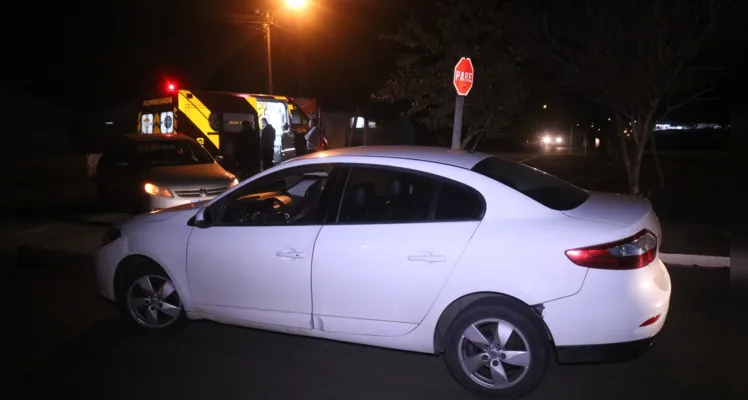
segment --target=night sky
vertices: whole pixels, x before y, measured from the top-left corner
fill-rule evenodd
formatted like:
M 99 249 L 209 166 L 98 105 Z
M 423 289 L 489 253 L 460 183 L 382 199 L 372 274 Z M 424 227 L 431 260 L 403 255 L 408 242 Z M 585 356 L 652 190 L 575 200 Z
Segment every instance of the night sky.
M 282 5 L 282 0 L 137 0 L 100 1 L 80 0 L 45 3 L 43 7 L 31 2 L 16 6 L 10 26 L 12 40 L 9 60 L 12 72 L 5 77 L 15 89 L 50 101 L 57 106 L 94 113 L 128 101 L 139 100 L 162 85 L 166 79 L 176 80 L 181 87 L 258 93 L 266 91 L 266 60 L 263 34 L 250 26 L 239 26 L 225 19 L 233 13 L 246 13 L 268 4 Z M 276 94 L 317 97 L 327 109 L 339 109 L 365 103 L 369 94 L 380 86 L 393 68 L 399 49 L 377 37 L 382 33 L 393 32 L 404 17 L 413 12 L 423 16 L 430 12 L 431 0 L 317 0 L 315 6 L 300 13 L 282 9 L 277 12 L 277 21 L 288 30 L 273 29 L 274 84 Z M 593 106 L 558 90 L 549 82 L 530 97 L 527 113 L 533 118 L 544 102 L 552 105 L 546 113 L 547 117 L 559 116 L 559 123 L 566 124 L 568 119 L 594 118 L 598 112 Z M 688 108 L 683 114 L 693 115 L 693 108 L 706 110 L 709 118 L 726 118 L 726 108 L 720 101 Z M 720 60 L 707 63 L 720 66 Z
M 43 8 L 27 4 L 15 20 L 13 37 L 25 38 L 11 46 L 12 82 L 16 88 L 70 107 L 107 107 L 130 98 L 138 98 L 157 87 L 167 78 L 176 79 L 182 87 L 251 92 L 266 92 L 266 60 L 263 33 L 249 26 L 238 26 L 224 19 L 232 13 L 249 12 L 266 4 L 282 4 L 282 1 L 196 0 L 154 0 L 48 2 Z M 392 46 L 377 39 L 380 33 L 394 30 L 401 18 L 419 3 L 390 0 L 326 0 L 301 13 L 282 9 L 277 12 L 277 22 L 288 30 L 276 29 L 272 32 L 275 92 L 293 96 L 313 94 L 335 107 L 363 100 L 382 82 L 393 65 L 396 54 Z M 301 64 L 303 74 L 300 82 L 298 68 Z

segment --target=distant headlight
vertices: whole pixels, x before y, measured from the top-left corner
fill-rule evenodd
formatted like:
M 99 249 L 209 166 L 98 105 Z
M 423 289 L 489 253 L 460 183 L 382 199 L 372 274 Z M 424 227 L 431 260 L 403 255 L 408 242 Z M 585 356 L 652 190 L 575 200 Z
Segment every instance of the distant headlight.
M 144 186 L 144 191 L 148 194 L 154 196 L 169 197 L 173 197 L 172 193 L 167 189 L 165 188 L 161 188 L 155 185 L 150 183 L 146 183 Z
M 548 136 L 546 136 L 542 138 L 543 143 L 551 143 L 551 138 Z
M 563 139 L 560 137 L 558 137 L 555 139 L 556 143 L 562 143 Z
M 236 178 L 230 183 L 229 188 L 233 187 L 239 184 L 239 182 L 237 178 Z

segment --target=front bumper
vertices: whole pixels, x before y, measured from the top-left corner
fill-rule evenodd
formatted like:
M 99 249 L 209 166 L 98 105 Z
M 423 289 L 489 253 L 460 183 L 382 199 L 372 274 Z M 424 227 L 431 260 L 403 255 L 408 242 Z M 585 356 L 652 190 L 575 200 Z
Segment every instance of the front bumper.
M 122 239 L 119 239 L 99 249 L 94 256 L 95 274 L 98 291 L 102 297 L 110 301 L 115 301 L 114 277 L 118 263 L 122 260 L 123 248 L 124 244 Z

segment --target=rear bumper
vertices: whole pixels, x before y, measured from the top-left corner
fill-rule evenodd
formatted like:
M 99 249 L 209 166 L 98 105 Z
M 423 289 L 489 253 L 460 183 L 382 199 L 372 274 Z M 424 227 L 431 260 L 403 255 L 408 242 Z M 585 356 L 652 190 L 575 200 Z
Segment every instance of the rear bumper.
M 565 364 L 574 363 L 598 363 L 624 361 L 634 359 L 647 352 L 655 340 L 656 336 L 650 338 L 627 342 L 592 345 L 564 346 L 560 346 L 556 348 L 557 359 L 559 363 Z
M 657 259 L 645 268 L 623 271 L 589 270 L 580 291 L 572 296 L 544 303 L 543 318 L 557 348 L 569 348 L 572 353 L 594 346 L 617 346 L 624 343 L 645 343 L 657 335 L 665 323 L 669 309 L 671 282 L 668 272 L 661 260 Z

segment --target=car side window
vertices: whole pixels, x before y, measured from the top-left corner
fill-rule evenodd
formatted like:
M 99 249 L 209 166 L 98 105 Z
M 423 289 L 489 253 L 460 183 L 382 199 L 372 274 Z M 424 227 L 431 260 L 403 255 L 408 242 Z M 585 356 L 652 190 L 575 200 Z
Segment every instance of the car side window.
M 438 197 L 435 214 L 435 221 L 454 221 L 477 220 L 482 219 L 485 211 L 485 201 L 482 195 L 474 189 L 459 183 L 446 181 L 441 184 Z
M 408 223 L 427 222 L 433 220 L 433 203 L 438 185 L 437 181 L 426 175 L 395 169 L 375 167 L 352 167 L 342 196 L 337 223 L 355 224 L 374 223 Z
M 249 183 L 233 192 L 210 207 L 212 225 L 233 226 L 260 226 L 293 225 L 321 223 L 320 218 L 324 210 L 320 210 L 326 201 L 323 195 L 324 191 L 333 169 L 332 165 L 313 165 L 282 170 Z

